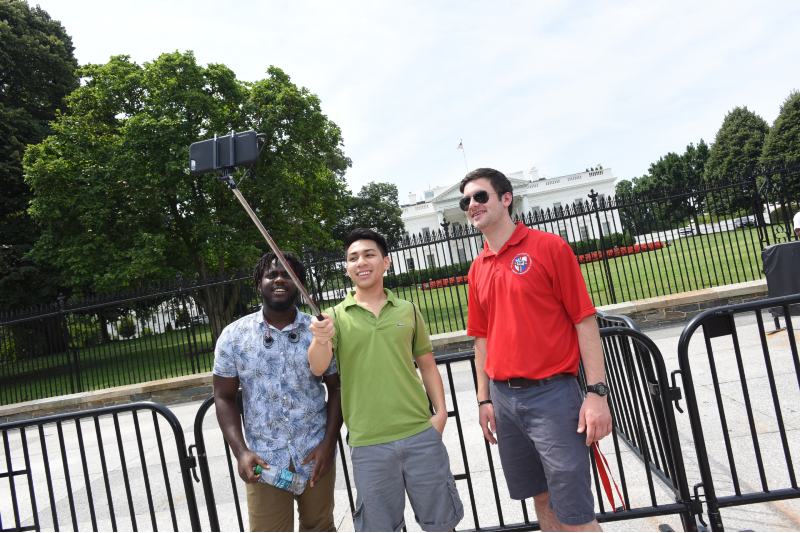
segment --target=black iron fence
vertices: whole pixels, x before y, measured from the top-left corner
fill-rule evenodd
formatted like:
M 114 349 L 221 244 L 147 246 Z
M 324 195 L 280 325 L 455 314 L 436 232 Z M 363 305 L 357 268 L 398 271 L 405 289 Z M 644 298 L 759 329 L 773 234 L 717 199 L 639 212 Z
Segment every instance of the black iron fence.
M 621 488 L 625 511 L 607 505 L 594 462 L 592 468 L 599 522 L 678 514 L 685 530 L 696 531 L 706 506 L 711 529 L 723 530 L 721 508 L 800 497 L 792 454 L 797 449 L 795 408 L 800 394 L 800 355 L 790 306 L 800 304 L 800 294 L 711 310 L 699 315 L 685 328 L 678 345 L 679 369 L 669 375 L 658 347 L 627 318 L 599 315 L 614 431 L 601 447 Z M 180 425 L 168 409 L 152 404 L 137 404 L 0 425 L 5 472 L 0 471 L 0 479 L 8 479 L 7 499 L 13 512 L 0 515 L 0 529 L 27 530 L 62 526 L 137 529 L 136 516 L 146 516 L 154 529 L 232 529 L 245 530 L 244 491 L 229 449 L 210 416 L 214 400 L 208 399 L 195 414 L 195 443 L 187 452 Z M 459 527 L 486 530 L 530 530 L 538 527 L 525 502 L 513 502 L 506 491 L 496 453 L 477 429 L 476 378 L 473 354 L 468 352 L 436 357 L 447 391 L 448 424 L 444 438 L 450 449 L 451 464 L 468 512 Z M 338 467 L 343 474 L 351 513 L 354 499 L 348 455 L 340 438 Z M 785 328 L 768 332 L 762 313 L 776 308 L 784 318 Z M 191 450 L 196 446 L 203 499 L 196 502 L 189 471 L 196 468 Z M 688 415 L 676 418 L 673 408 L 680 409 L 681 391 L 675 384 L 676 373 L 681 375 Z M 137 413 L 144 409 L 153 412 L 152 428 L 141 428 Z M 168 421 L 176 453 L 159 431 L 159 419 Z M 683 454 L 680 435 L 692 437 L 695 453 Z M 131 412 L 134 429 L 120 429 L 119 417 Z M 183 495 L 173 493 L 178 476 L 183 482 Z M 204 505 L 209 521 L 199 514 Z M 701 328 L 703 337 L 691 342 Z M 464 400 L 473 407 L 461 410 Z
M 707 181 L 682 190 L 656 191 L 649 196 L 627 195 L 607 199 L 594 194 L 583 204 L 528 214 L 520 220 L 529 227 L 561 235 L 573 247 L 595 306 L 753 280 L 761 278 L 761 249 L 767 245 L 795 239 L 791 218 L 800 206 L 800 166 L 783 166 L 751 172 L 722 181 Z M 227 324 L 255 310 L 261 299 L 252 286 L 250 272 L 234 272 L 203 280 L 178 279 L 174 283 L 129 293 L 69 302 L 63 299 L 47 308 L 0 314 L 0 405 L 211 371 L 215 340 Z M 444 222 L 442 230 L 401 240 L 390 247 L 392 265 L 384 284 L 418 306 L 432 335 L 466 329 L 468 286 L 465 281 L 471 262 L 483 248 L 483 236 L 469 225 Z M 342 250 L 306 253 L 304 259 L 309 271 L 309 290 L 323 309 L 339 302 L 353 285 L 345 272 Z

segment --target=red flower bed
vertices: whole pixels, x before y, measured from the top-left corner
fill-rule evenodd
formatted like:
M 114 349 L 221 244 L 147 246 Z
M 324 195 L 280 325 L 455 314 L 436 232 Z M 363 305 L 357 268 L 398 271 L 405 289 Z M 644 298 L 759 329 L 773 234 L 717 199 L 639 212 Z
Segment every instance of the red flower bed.
M 446 287 L 460 285 L 468 284 L 468 280 L 467 276 L 459 276 L 428 282 L 422 284 L 422 290 L 429 290 Z
M 659 240 L 658 242 L 648 243 L 640 245 L 636 245 L 611 249 L 605 252 L 605 257 L 612 258 L 662 249 L 664 245 Z M 603 252 L 592 252 L 592 253 L 580 255 L 577 257 L 579 264 L 589 263 L 591 262 L 603 260 Z

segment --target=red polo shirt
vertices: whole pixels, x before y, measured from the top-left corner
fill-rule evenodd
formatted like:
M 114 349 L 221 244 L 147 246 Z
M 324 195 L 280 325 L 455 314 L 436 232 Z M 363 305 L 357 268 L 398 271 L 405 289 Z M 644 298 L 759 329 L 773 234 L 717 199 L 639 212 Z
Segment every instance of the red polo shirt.
M 570 246 L 559 236 L 526 227 L 518 222 L 514 233 L 496 255 L 484 243 L 484 251 L 474 260 L 469 273 L 468 335 L 487 338 L 486 374 L 493 380 L 502 380 L 518 377 L 541 379 L 560 373 L 577 374 L 580 357 L 577 332 L 574 326 L 584 318 L 596 313 L 575 256 Z

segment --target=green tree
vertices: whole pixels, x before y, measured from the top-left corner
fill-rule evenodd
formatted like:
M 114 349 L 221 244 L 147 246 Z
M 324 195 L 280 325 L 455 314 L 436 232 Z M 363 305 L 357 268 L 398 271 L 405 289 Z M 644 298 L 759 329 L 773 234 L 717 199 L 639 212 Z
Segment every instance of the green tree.
M 41 142 L 50 132 L 49 125 L 59 109 L 65 109 L 64 98 L 78 86 L 77 67 L 71 39 L 59 22 L 51 19 L 47 12 L 38 7 L 31 8 L 24 0 L 0 0 L 0 191 L 0 310 L 16 309 L 55 300 L 61 286 L 57 271 L 45 264 L 38 264 L 26 257 L 40 234 L 40 230 L 27 213 L 31 197 L 30 189 L 23 179 L 22 158 L 27 146 Z
M 298 88 L 282 70 L 270 66 L 267 77 L 252 84 L 240 82 L 225 65 L 199 66 L 192 53 L 173 52 L 140 66 L 125 56 L 114 57 L 106 64 L 84 66 L 79 72 L 85 83 L 68 98 L 70 115 L 61 115 L 53 125 L 54 135 L 25 153 L 26 176 L 35 196 L 30 210 L 44 230 L 32 254 L 61 268 L 71 288 L 83 294 L 108 292 L 174 280 L 178 270 L 205 279 L 234 268 L 250 267 L 267 245 L 229 189 L 210 174 L 199 178 L 188 175 L 188 145 L 217 133 L 250 129 L 267 134 L 266 144 L 249 178 L 242 185 L 243 193 L 282 250 L 331 242 L 331 229 L 340 218 L 345 191 L 344 174 L 352 162 L 343 155 L 341 130 L 322 113 L 319 99 L 305 88 Z M 190 294 L 210 318 L 214 339 L 225 325 L 224 315 L 237 306 L 240 283 L 224 287 L 194 291 Z
M 626 231 L 632 234 L 668 229 L 682 224 L 691 219 L 695 223 L 696 229 L 700 233 L 699 217 L 705 210 L 706 199 L 703 195 L 683 196 L 687 192 L 697 191 L 701 186 L 710 150 L 708 145 L 701 139 L 697 145 L 690 143 L 682 155 L 670 151 L 649 166 L 648 173 L 631 181 L 621 180 L 616 186 L 616 194 L 629 196 L 634 193 L 639 196 L 651 198 L 674 197 L 662 202 L 645 204 L 620 210 L 621 220 Z
M 396 185 L 389 183 L 380 183 L 370 182 L 362 187 L 358 195 L 349 198 L 346 207 L 346 215 L 334 228 L 333 235 L 336 239 L 342 241 L 350 231 L 358 227 L 369 228 L 379 232 L 390 242 L 395 242 L 402 237 L 404 230 L 404 225 L 401 218 L 402 212 L 398 200 L 398 190 Z
M 747 168 L 748 164 L 757 162 L 762 154 L 765 141 L 769 132 L 769 125 L 765 120 L 753 112 L 749 111 L 746 106 L 735 108 L 727 114 L 717 134 L 706 164 L 706 170 L 709 178 L 714 181 L 732 177 L 736 173 L 743 173 Z
M 779 114 L 774 123 L 764 144 L 761 160 L 764 163 L 768 163 L 778 158 L 791 161 L 800 159 L 800 92 L 794 89 L 786 99 L 781 106 Z

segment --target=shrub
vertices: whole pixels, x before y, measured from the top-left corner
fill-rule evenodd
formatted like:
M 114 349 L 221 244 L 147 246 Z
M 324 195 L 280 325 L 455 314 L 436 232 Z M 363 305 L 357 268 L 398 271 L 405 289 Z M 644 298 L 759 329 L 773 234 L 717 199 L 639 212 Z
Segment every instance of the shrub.
M 792 223 L 793 217 L 800 209 L 800 204 L 796 203 L 791 203 L 790 205 L 778 207 L 774 210 L 770 211 L 769 215 L 771 224 L 783 224 L 787 218 Z
M 614 233 L 603 237 L 603 243 L 607 249 L 615 247 L 632 246 L 636 240 L 631 234 Z M 569 243 L 576 255 L 580 255 L 601 250 L 601 241 L 598 237 L 597 239 L 589 239 L 584 241 L 572 242 Z
M 101 326 L 96 317 L 77 314 L 71 314 L 66 318 L 69 337 L 72 347 L 81 348 L 98 345 L 102 344 L 103 340 L 102 337 Z
M 608 258 L 613 258 L 662 249 L 664 245 L 661 241 L 639 245 L 609 249 L 605 252 L 594 252 L 587 254 L 580 255 L 577 257 L 579 264 L 583 264 L 602 260 L 604 256 Z
M 454 286 L 468 284 L 468 280 L 467 276 L 457 276 L 438 280 L 422 284 L 421 290 L 428 290 L 446 287 L 450 286 Z
M 154 335 L 154 333 L 152 329 L 146 326 L 144 326 L 142 332 L 141 336 L 149 336 Z
M 396 274 L 389 274 L 384 279 L 384 286 L 389 289 L 393 289 L 399 287 L 407 287 L 419 285 L 427 282 L 439 280 L 456 276 L 466 276 L 473 261 L 465 261 L 446 266 L 434 267 Z
M 120 321 L 118 325 L 118 333 L 121 338 L 129 338 L 134 336 L 137 330 L 135 321 L 130 317 L 124 316 Z
M 0 363 L 13 362 L 17 360 L 17 348 L 14 336 L 13 336 L 11 328 L 6 328 L 0 327 Z

